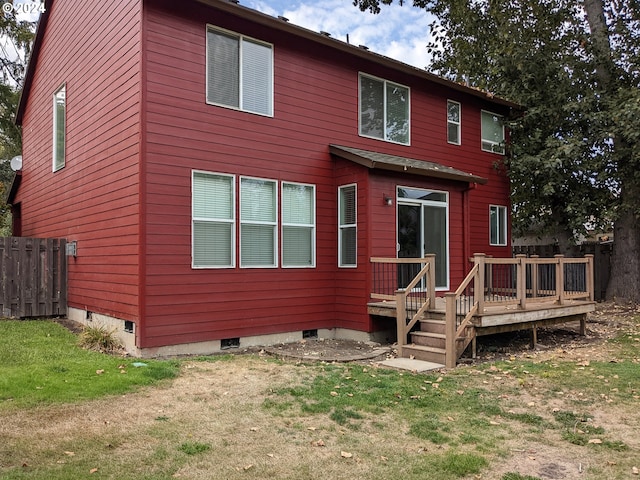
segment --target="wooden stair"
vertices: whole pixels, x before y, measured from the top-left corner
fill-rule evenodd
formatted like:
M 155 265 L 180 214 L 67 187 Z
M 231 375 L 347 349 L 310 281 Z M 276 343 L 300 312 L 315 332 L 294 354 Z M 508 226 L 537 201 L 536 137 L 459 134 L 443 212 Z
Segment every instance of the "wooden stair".
M 410 339 L 411 343 L 403 346 L 403 357 L 408 358 L 412 358 L 442 364 L 446 364 L 446 323 L 442 316 L 437 314 L 428 313 L 426 318 L 419 320 L 419 329 L 415 331 L 410 332 Z M 472 335 L 468 335 L 456 338 L 456 353 L 458 359 L 472 340 Z
M 444 320 L 428 317 L 420 320 L 419 321 L 419 330 L 410 333 L 411 344 L 403 346 L 403 356 L 445 365 L 446 356 L 445 341 L 446 341 L 445 328 L 446 325 Z

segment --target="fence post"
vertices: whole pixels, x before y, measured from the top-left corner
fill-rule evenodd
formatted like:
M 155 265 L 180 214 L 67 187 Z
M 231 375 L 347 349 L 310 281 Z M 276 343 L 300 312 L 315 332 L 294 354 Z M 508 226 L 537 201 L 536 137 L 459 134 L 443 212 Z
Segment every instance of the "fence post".
M 556 293 L 558 300 L 559 305 L 563 305 L 565 300 L 564 281 L 564 264 L 563 260 L 565 256 L 561 254 L 557 254 L 553 256 L 556 260 Z
M 517 260 L 516 269 L 516 297 L 519 301 L 519 305 L 522 310 L 526 310 L 526 255 L 520 254 L 516 256 Z
M 395 294 L 396 296 L 396 310 L 397 332 L 397 343 L 398 357 L 402 358 L 403 348 L 406 343 L 406 333 L 405 329 L 406 323 L 406 315 L 405 292 L 401 290 L 396 290 Z
M 448 368 L 455 368 L 457 361 L 456 336 L 456 294 L 451 292 L 445 294 L 446 309 L 445 317 L 446 321 L 445 330 L 446 337 L 445 350 L 445 366 Z
M 427 290 L 429 302 L 429 309 L 435 309 L 436 296 L 435 293 L 435 254 L 426 254 L 425 257 L 426 262 L 429 264 L 429 268 L 427 280 L 428 281 Z
M 474 281 L 475 285 L 474 293 L 477 295 L 475 299 L 478 303 L 478 314 L 484 314 L 485 292 L 485 275 L 486 255 L 483 253 L 475 253 L 473 258 L 474 262 L 474 265 L 478 265 L 478 271 L 477 276 Z
M 586 284 L 586 288 L 589 296 L 589 301 L 594 301 L 595 296 L 594 295 L 595 292 L 594 287 L 594 254 L 588 254 L 584 256 L 586 257 L 587 262 L 585 266 Z

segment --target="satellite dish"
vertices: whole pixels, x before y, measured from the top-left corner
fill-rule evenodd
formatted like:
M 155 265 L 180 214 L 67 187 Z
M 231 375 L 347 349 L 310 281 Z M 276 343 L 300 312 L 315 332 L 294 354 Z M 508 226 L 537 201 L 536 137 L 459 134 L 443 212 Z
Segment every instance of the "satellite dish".
M 10 162 L 10 166 L 13 171 L 17 171 L 21 170 L 22 166 L 22 156 L 16 156 L 12 158 Z

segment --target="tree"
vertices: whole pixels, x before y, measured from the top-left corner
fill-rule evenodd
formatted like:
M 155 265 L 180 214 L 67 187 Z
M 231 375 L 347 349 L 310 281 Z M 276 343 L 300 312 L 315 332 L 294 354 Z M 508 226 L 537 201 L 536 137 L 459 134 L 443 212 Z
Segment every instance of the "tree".
M 431 25 L 432 41 L 428 46 L 434 57 L 432 68 L 437 74 L 521 103 L 527 110 L 509 119 L 511 138 L 506 164 L 511 181 L 515 234 L 534 228 L 540 233 L 565 233 L 560 243 L 566 243 L 589 228 L 604 228 L 615 223 L 615 240 L 608 296 L 640 302 L 640 64 L 640 3 L 636 0 L 619 0 L 605 4 L 603 0 L 414 0 L 414 5 L 432 13 L 436 19 Z M 389 4 L 394 0 L 354 0 L 361 9 L 379 13 L 381 4 Z
M 14 121 L 15 114 L 19 100 L 26 67 L 26 60 L 29 54 L 33 37 L 34 24 L 26 21 L 19 21 L 13 12 L 0 14 L 0 65 L 1 69 L 0 82 L 0 232 L 4 234 L 10 234 L 9 209 L 5 202 L 6 192 L 13 178 L 13 173 L 10 168 L 9 160 L 15 156 L 20 155 L 22 150 L 21 131 Z

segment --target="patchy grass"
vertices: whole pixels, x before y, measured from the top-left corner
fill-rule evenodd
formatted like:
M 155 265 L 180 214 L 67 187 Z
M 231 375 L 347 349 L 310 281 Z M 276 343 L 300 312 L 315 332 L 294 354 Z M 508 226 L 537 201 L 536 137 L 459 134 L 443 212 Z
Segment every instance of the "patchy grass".
M 77 337 L 58 324 L 48 321 L 18 321 L 0 320 L 0 410 L 30 407 L 55 403 L 68 403 L 125 393 L 140 385 L 149 385 L 166 378 L 173 378 L 178 374 L 179 366 L 177 362 L 144 361 L 146 366 L 137 368 L 133 366 L 135 359 L 116 357 L 82 349 L 77 346 Z
M 640 454 L 637 370 L 638 347 L 633 327 L 603 345 L 608 355 L 594 356 L 590 350 L 535 353 L 508 360 L 427 374 L 402 373 L 361 364 L 294 364 L 256 355 L 203 357 L 180 362 L 180 375 L 171 382 L 152 383 L 148 388 L 132 388 L 151 380 L 154 368 L 158 379 L 178 370 L 178 362 L 146 362 L 150 366 L 137 369 L 127 362 L 125 375 L 118 368 L 124 360 L 78 349 L 73 336 L 51 324 L 5 341 L 0 351 L 0 479 L 116 478 L 121 479 L 222 478 L 233 480 L 274 478 L 281 479 L 386 480 L 390 478 L 444 480 L 536 480 L 559 477 L 568 480 L 631 479 Z M 29 386 L 34 371 L 39 385 L 46 380 L 46 389 L 25 389 L 24 397 L 5 398 L 5 372 L 18 382 Z M 55 385 L 96 384 L 90 397 L 58 394 Z M 112 384 L 145 371 L 142 381 L 114 391 Z M 35 322 L 16 322 L 13 328 L 20 329 Z M 6 347 L 16 343 L 15 360 Z M 29 396 L 44 395 L 34 402 Z

